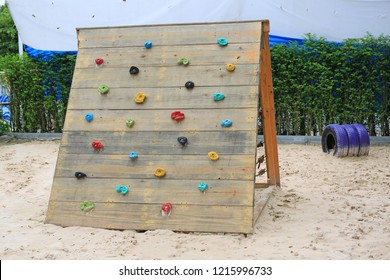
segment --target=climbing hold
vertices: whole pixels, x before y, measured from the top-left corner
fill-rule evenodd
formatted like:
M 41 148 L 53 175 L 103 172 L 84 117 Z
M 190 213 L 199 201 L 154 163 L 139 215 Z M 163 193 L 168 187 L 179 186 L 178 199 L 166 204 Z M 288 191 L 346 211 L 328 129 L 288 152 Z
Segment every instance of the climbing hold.
M 185 117 L 184 113 L 183 113 L 179 111 L 175 111 L 171 113 L 171 118 L 177 121 L 180 121 L 184 119 Z
M 117 187 L 116 185 L 116 192 L 121 193 L 124 195 L 128 193 L 128 187 L 126 186 L 122 186 L 118 185 Z
M 212 151 L 208 153 L 208 157 L 212 160 L 215 161 L 219 159 L 219 157 L 218 153 L 217 153 L 213 151 Z
M 185 87 L 188 89 L 193 89 L 195 86 L 194 82 L 190 81 L 188 81 L 185 83 Z
M 218 38 L 217 41 L 220 46 L 224 46 L 228 45 L 228 40 L 225 38 Z
M 198 184 L 198 189 L 203 192 L 208 188 L 208 185 L 205 183 L 203 182 Z
M 155 171 L 154 175 L 157 177 L 164 177 L 166 174 L 166 170 L 162 168 L 157 168 Z
M 81 179 L 82 178 L 87 177 L 87 175 L 85 173 L 81 172 L 75 172 L 75 176 L 77 179 Z
M 93 149 L 96 151 L 101 151 L 103 148 L 103 144 L 101 142 L 97 141 L 93 141 L 92 144 Z
M 164 203 L 161 207 L 161 212 L 162 216 L 169 216 L 171 212 L 172 208 L 172 204 L 170 203 Z
M 144 46 L 146 49 L 150 49 L 152 46 L 152 42 L 150 41 L 146 41 L 144 44 Z
M 93 119 L 93 114 L 91 113 L 87 113 L 85 116 L 85 120 L 89 122 L 91 122 Z
M 91 210 L 95 207 L 93 202 L 87 201 L 83 201 L 85 202 L 81 202 L 80 205 L 80 209 L 85 212 L 87 212 Z
M 146 97 L 145 93 L 141 92 L 138 92 L 135 97 L 134 99 L 136 103 L 141 104 L 145 101 Z
M 179 59 L 178 59 L 177 63 L 181 65 L 188 65 L 190 61 L 188 58 L 181 58 Z
M 132 127 L 135 123 L 135 121 L 131 119 L 129 119 L 126 121 L 126 125 L 129 127 Z
M 107 85 L 103 84 L 102 84 L 98 87 L 98 91 L 102 94 L 107 94 L 109 91 L 109 87 Z
M 185 146 L 187 144 L 188 140 L 186 137 L 178 137 L 177 140 L 182 146 Z
M 213 98 L 214 96 L 214 101 L 220 101 L 224 99 L 225 97 L 226 96 L 222 93 L 214 93 Z
M 233 64 L 228 63 L 227 65 L 226 63 L 226 68 L 229 72 L 233 72 L 235 69 L 235 65 Z
M 135 160 L 138 156 L 138 154 L 137 153 L 133 151 L 132 153 L 131 151 L 129 155 L 130 159 Z
M 226 127 L 230 127 L 232 125 L 232 121 L 230 119 L 226 119 L 220 122 L 220 124 L 221 126 Z
M 131 66 L 129 70 L 129 73 L 133 75 L 135 75 L 139 73 L 139 68 L 135 66 Z
M 95 61 L 96 65 L 98 66 L 102 65 L 104 61 L 103 58 L 96 58 Z

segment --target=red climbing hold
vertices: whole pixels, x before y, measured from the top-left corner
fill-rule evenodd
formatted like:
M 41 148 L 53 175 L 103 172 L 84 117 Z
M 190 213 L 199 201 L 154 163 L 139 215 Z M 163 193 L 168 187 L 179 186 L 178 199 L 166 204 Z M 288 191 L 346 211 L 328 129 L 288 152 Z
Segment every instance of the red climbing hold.
M 98 66 L 102 64 L 103 64 L 104 61 L 103 58 L 96 58 L 95 61 L 96 65 L 98 65 Z
M 171 118 L 177 121 L 180 121 L 184 119 L 185 117 L 184 113 L 183 113 L 179 111 L 175 111 L 171 113 Z
M 97 141 L 93 141 L 92 144 L 92 146 L 95 151 L 99 151 L 103 149 L 103 144 L 101 142 Z
M 170 203 L 164 203 L 161 207 L 161 212 L 163 216 L 169 216 L 172 208 L 172 204 Z

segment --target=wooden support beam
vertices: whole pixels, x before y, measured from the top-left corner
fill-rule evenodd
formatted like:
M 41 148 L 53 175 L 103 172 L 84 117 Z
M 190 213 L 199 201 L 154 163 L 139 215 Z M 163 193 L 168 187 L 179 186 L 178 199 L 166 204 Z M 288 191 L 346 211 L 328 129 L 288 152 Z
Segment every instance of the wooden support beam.
M 271 184 L 280 185 L 279 165 L 276 132 L 276 127 L 274 103 L 273 89 L 272 76 L 271 59 L 269 43 L 269 21 L 263 21 L 261 44 L 260 69 L 260 102 L 262 110 L 262 116 L 264 129 L 263 133 L 264 137 L 266 160 L 268 182 Z

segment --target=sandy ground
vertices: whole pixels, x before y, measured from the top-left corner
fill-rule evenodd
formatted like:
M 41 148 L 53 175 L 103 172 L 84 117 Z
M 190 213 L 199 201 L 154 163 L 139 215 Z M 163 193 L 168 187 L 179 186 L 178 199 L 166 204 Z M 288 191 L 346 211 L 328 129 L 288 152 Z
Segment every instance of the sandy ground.
M 141 260 L 164 259 L 283 259 L 338 259 L 390 259 L 390 146 L 370 146 L 370 155 L 365 157 L 339 158 L 323 153 L 319 145 L 279 144 L 279 155 L 282 186 L 276 189 L 258 220 L 254 233 L 246 236 L 238 234 L 178 233 L 166 230 L 147 231 L 143 233 L 129 230 L 122 231 L 77 227 L 64 228 L 44 223 L 60 141 L 23 141 L 0 142 L 0 259 L 87 259 L 136 259 Z

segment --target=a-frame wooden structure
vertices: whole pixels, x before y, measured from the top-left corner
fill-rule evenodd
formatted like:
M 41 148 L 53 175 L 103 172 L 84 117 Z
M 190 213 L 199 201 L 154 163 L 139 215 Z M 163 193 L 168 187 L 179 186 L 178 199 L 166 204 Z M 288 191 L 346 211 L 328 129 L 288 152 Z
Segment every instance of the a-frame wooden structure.
M 135 26 L 108 28 L 78 28 L 79 49 L 47 214 L 46 222 L 66 226 L 86 226 L 103 228 L 144 230 L 161 229 L 184 231 L 251 233 L 258 214 L 254 213 L 256 187 L 280 184 L 269 42 L 269 21 L 233 22 Z M 267 179 L 265 184 L 255 184 L 259 105 L 262 109 Z

